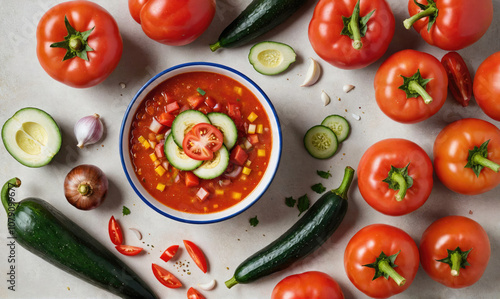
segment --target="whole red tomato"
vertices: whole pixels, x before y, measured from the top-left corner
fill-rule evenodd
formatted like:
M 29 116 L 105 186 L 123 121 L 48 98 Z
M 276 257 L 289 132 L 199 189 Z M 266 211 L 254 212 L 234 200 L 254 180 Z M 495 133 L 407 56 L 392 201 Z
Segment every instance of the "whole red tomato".
M 371 146 L 363 155 L 359 163 L 358 170 L 358 184 L 360 192 L 367 203 L 379 212 L 389 215 L 396 216 L 407 214 L 417 209 L 425 203 L 431 192 L 433 185 L 433 169 L 431 160 L 424 150 L 419 146 L 413 142 L 403 139 L 387 139 L 378 142 Z
M 407 233 L 400 229 L 386 224 L 374 224 L 365 227 L 356 233 L 349 242 L 346 248 L 344 256 L 344 265 L 347 275 L 350 280 L 360 291 L 373 298 L 386 298 L 404 291 L 410 286 L 414 279 L 419 266 L 419 254 L 417 246 L 414 241 Z
M 408 49 L 400 51 L 390 56 L 379 68 L 376 73 L 374 81 L 375 95 L 377 103 L 380 108 L 387 116 L 396 121 L 403 123 L 416 123 L 424 120 L 437 113 L 444 104 L 447 97 L 448 78 L 445 70 L 441 62 L 431 55 L 426 53 Z
M 408 7 L 410 18 L 404 21 L 404 25 L 408 30 L 412 25 L 415 29 L 423 38 L 426 42 L 445 50 L 459 50 L 468 46 L 479 40 L 485 33 L 491 24 L 493 17 L 493 5 L 491 0 L 448 0 L 448 1 L 424 0 L 408 0 Z
M 393 13 L 385 0 L 320 0 L 315 8 L 314 13 L 309 25 L 308 33 L 310 42 L 314 50 L 322 59 L 335 66 L 344 69 L 357 69 L 365 67 L 379 59 L 385 53 L 394 34 L 395 24 Z
M 133 5 L 133 9 L 130 9 L 132 15 L 136 21 L 137 12 L 140 6 L 138 3 L 145 2 L 140 10 L 140 23 L 145 34 L 152 39 L 163 44 L 175 46 L 180 46 L 188 44 L 192 42 L 202 34 L 209 26 L 215 14 L 216 8 L 215 0 L 187 0 L 183 1 L 173 0 L 156 0 L 142 1 L 136 0 Z
M 141 10 L 144 5 L 148 0 L 128 0 L 128 3 L 129 11 L 133 19 L 139 24 L 141 24 L 140 16 L 140 12 Z
M 473 91 L 476 101 L 483 112 L 496 121 L 500 121 L 500 82 L 498 78 L 500 75 L 500 52 L 496 52 L 481 63 L 476 72 L 473 85 Z
M 434 143 L 434 165 L 435 171 L 438 177 L 443 184 L 450 189 L 458 193 L 469 195 L 481 194 L 494 188 L 500 183 L 500 130 L 492 124 L 486 121 L 478 119 L 469 118 L 456 121 L 445 127 L 438 135 Z
M 343 293 L 339 285 L 334 279 L 325 273 L 317 271 L 311 271 L 298 274 L 292 275 L 285 278 L 278 283 L 273 290 L 271 297 L 271 299 L 343 299 L 344 297 Z
M 122 54 L 123 44 L 117 24 L 113 18 L 104 8 L 90 1 L 69 1 L 54 6 L 45 13 L 38 24 L 36 33 L 37 43 L 37 54 L 39 62 L 45 71 L 54 79 L 72 87 L 83 88 L 94 86 L 105 80 L 117 66 Z
M 420 254 L 422 267 L 432 279 L 446 286 L 453 288 L 461 288 L 469 286 L 475 283 L 480 279 L 486 268 L 490 257 L 491 252 L 489 239 L 485 231 L 480 224 L 473 220 L 462 216 L 449 216 L 437 220 L 430 225 L 423 233 L 420 244 Z

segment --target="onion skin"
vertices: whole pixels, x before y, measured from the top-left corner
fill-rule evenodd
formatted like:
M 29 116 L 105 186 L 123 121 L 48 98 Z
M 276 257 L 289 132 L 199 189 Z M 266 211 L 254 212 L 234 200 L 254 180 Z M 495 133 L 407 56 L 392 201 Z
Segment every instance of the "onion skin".
M 108 179 L 102 170 L 96 166 L 87 164 L 83 164 L 75 167 L 66 176 L 64 183 L 64 188 L 65 196 L 69 203 L 81 210 L 90 210 L 98 207 L 106 198 L 108 187 Z

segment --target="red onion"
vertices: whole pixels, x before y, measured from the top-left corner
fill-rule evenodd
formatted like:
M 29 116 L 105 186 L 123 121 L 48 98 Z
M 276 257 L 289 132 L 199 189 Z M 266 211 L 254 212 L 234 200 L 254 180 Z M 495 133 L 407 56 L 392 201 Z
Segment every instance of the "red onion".
M 97 166 L 84 164 L 73 168 L 67 175 L 64 182 L 64 186 L 65 196 L 69 203 L 81 210 L 90 210 L 96 208 L 105 200 L 108 188 L 108 181 L 106 175 Z
M 98 114 L 95 114 L 90 116 L 86 116 L 80 119 L 75 125 L 74 129 L 74 133 L 76 137 L 78 142 L 77 147 L 83 148 L 84 146 L 98 142 L 102 137 L 104 129 L 103 125 Z
M 224 176 L 230 178 L 235 178 L 241 173 L 242 169 L 242 167 L 240 166 L 235 166 L 233 170 L 227 173 L 224 173 Z

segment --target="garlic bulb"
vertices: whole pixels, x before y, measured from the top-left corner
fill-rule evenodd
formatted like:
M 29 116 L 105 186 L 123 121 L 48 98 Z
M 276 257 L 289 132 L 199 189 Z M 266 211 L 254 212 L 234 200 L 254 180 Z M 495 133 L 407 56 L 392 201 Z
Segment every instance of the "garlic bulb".
M 98 114 L 93 114 L 95 115 L 86 116 L 80 119 L 75 125 L 74 129 L 74 133 L 78 142 L 77 147 L 82 148 L 87 145 L 93 144 L 99 141 L 102 137 L 104 129 L 103 125 Z

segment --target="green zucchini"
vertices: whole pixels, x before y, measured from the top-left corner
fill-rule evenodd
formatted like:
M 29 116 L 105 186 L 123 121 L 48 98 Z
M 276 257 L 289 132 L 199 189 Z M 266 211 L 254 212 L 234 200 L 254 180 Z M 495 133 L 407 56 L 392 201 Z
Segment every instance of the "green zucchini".
M 48 203 L 40 199 L 34 198 L 27 198 L 19 202 L 15 202 L 9 196 L 12 188 L 19 187 L 21 183 L 20 179 L 14 178 L 5 183 L 1 191 L 1 198 L 8 217 L 8 229 L 10 233 L 21 246 L 59 268 L 93 285 L 97 286 L 123 298 L 158 298 L 146 284 L 142 279 L 118 258 L 88 233 Z
M 257 37 L 269 31 L 285 21 L 302 6 L 308 1 L 306 0 L 253 0 L 240 14 L 235 20 L 224 29 L 216 43 L 210 45 L 210 50 L 215 51 L 220 48 L 230 48 L 244 45 Z
M 233 277 L 224 283 L 229 288 L 239 283 L 249 283 L 263 277 L 286 268 L 295 262 L 303 258 L 321 246 L 335 231 L 342 221 L 346 213 L 348 205 L 347 200 L 347 193 L 354 175 L 354 169 L 350 167 L 346 167 L 343 180 L 339 188 L 328 192 L 321 196 L 293 226 L 276 240 L 241 263 L 236 269 Z

